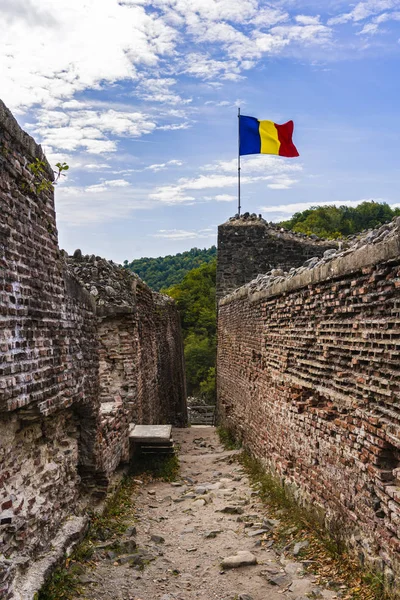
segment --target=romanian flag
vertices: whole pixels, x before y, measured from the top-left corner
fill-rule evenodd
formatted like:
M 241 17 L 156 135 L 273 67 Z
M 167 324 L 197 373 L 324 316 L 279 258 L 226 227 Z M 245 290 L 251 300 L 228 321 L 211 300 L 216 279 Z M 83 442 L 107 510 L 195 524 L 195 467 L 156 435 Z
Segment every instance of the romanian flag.
M 259 120 L 254 117 L 239 115 L 239 138 L 240 142 L 239 155 L 258 154 L 271 154 L 286 157 L 295 157 L 299 156 L 298 152 L 292 140 L 294 125 L 293 121 L 289 121 L 285 124 L 279 125 L 267 120 Z

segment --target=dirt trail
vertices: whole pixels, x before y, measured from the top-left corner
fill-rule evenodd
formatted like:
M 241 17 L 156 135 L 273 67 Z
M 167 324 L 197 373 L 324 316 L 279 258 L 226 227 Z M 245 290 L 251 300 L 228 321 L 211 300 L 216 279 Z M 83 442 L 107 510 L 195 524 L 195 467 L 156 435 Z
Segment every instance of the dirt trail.
M 87 571 L 81 579 L 84 584 L 84 597 L 91 600 L 265 600 L 305 600 L 309 597 L 331 600 L 340 597 L 334 592 L 317 588 L 312 576 L 302 576 L 302 563 L 279 557 L 270 546 L 271 542 L 263 541 L 263 531 L 273 527 L 262 505 L 239 464 L 232 459 L 235 452 L 225 451 L 219 442 L 214 428 L 193 427 L 174 430 L 174 439 L 181 446 L 180 455 L 181 470 L 179 482 L 173 484 L 161 482 L 141 486 L 138 494 L 134 499 L 136 510 L 136 550 L 125 556 L 103 550 L 98 554 L 96 567 Z M 258 564 L 236 568 L 221 568 L 222 560 L 245 551 L 251 552 Z M 247 555 L 241 554 L 238 558 L 245 559 Z

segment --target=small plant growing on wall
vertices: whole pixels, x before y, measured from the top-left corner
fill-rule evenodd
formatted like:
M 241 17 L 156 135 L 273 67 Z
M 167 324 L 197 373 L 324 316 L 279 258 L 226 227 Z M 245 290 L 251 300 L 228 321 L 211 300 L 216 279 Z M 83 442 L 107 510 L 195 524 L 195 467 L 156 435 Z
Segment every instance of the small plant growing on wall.
M 32 173 L 34 177 L 35 183 L 35 188 L 37 195 L 43 191 L 47 191 L 53 188 L 58 182 L 62 176 L 66 176 L 64 172 L 69 170 L 69 165 L 65 162 L 59 162 L 55 165 L 58 170 L 54 170 L 55 178 L 54 182 L 49 181 L 46 177 L 46 165 L 45 161 L 36 158 L 33 163 L 28 164 L 28 168 Z

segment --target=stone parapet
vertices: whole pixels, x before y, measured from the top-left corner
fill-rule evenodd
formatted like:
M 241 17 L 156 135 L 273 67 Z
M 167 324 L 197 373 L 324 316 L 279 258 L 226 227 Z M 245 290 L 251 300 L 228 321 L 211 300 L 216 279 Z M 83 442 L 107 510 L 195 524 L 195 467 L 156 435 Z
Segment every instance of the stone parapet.
M 326 250 L 339 247 L 339 243 L 331 240 L 322 240 L 314 236 L 310 237 L 302 234 L 296 234 L 267 222 L 260 217 L 245 215 L 239 218 L 232 218 L 218 228 L 218 237 L 217 288 L 217 300 L 252 280 L 260 274 L 264 274 L 275 268 L 285 272 L 302 265 L 305 260 L 315 257 L 321 257 Z

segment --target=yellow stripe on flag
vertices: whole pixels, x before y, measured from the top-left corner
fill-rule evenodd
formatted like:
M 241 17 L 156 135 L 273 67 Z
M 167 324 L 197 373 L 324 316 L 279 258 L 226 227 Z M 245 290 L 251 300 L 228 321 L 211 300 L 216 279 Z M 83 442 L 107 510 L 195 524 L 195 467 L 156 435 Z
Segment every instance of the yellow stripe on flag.
M 267 120 L 259 121 L 259 133 L 261 141 L 261 148 L 260 153 L 271 154 L 279 155 L 279 151 L 281 143 L 278 138 L 278 132 L 275 126 L 274 122 Z

